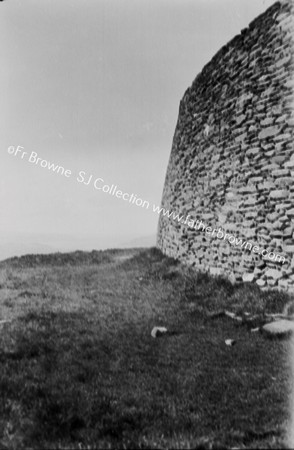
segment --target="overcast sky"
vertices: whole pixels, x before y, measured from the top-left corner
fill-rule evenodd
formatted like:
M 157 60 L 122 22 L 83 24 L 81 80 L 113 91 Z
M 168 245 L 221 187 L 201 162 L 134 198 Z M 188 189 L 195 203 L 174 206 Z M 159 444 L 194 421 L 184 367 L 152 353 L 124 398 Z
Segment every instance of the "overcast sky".
M 0 259 L 14 253 L 36 251 L 36 244 L 53 249 L 98 248 L 122 246 L 144 236 L 155 236 L 158 218 L 151 210 L 144 209 L 77 182 L 76 178 L 80 170 L 104 179 L 106 184 L 114 184 L 124 191 L 159 205 L 181 97 L 196 76 L 218 50 L 274 2 L 267 0 L 6 0 L 0 3 L 1 100 L 0 117 L 1 128 Z M 33 150 L 41 158 L 70 169 L 73 175 L 67 178 L 8 153 L 8 146 L 23 146 L 28 156 Z

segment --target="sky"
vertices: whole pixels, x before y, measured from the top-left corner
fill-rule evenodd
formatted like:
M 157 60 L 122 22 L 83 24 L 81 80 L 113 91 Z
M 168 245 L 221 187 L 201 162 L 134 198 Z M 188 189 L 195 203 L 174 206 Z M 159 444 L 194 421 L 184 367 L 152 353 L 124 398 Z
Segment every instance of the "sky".
M 152 204 L 159 206 L 181 98 L 196 76 L 217 51 L 274 2 L 269 0 L 6 0 L 0 3 L 0 84 L 2 88 L 0 115 L 1 131 L 0 176 L 0 260 L 10 256 L 26 253 L 83 249 L 87 250 L 155 244 L 158 215 L 149 208 L 144 208 L 115 197 L 94 188 L 93 179 L 102 178 L 107 186 L 113 184 L 124 193 L 133 194 Z M 69 177 L 40 166 L 41 159 L 72 171 Z M 77 180 L 80 171 L 84 171 L 85 181 L 92 175 L 92 180 L 87 186 Z M 37 165 L 33 162 L 32 151 L 40 159 Z M 19 145 L 18 154 L 13 153 Z

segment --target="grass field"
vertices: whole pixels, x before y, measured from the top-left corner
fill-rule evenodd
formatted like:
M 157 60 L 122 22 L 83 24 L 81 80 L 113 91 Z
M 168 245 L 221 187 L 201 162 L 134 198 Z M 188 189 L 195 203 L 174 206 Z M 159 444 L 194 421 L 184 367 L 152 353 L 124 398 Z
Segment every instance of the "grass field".
M 225 317 L 212 317 L 210 313 L 225 308 L 240 313 L 281 312 L 290 299 L 286 294 L 275 292 L 261 292 L 256 285 L 232 285 L 222 278 L 195 272 L 164 256 L 156 249 L 139 250 L 131 249 L 100 252 L 28 256 L 0 262 L 0 320 L 10 320 L 0 326 L 0 449 L 26 449 L 167 448 L 286 448 L 286 433 L 288 424 L 290 376 L 288 356 L 288 340 L 270 340 Z M 155 325 L 167 326 L 169 334 L 154 340 L 150 334 Z M 237 340 L 235 347 L 226 346 L 224 341 L 229 338 Z

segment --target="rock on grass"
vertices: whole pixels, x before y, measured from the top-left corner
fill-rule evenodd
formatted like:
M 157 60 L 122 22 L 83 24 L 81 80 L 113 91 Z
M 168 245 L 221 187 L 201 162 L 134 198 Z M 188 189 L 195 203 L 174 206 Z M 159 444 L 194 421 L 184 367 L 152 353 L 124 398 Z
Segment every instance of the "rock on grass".
M 277 320 L 279 321 L 274 321 L 263 326 L 262 328 L 262 332 L 266 335 L 270 337 L 281 337 L 285 336 L 290 335 L 293 333 L 294 329 L 294 323 L 293 321 L 285 320 Z

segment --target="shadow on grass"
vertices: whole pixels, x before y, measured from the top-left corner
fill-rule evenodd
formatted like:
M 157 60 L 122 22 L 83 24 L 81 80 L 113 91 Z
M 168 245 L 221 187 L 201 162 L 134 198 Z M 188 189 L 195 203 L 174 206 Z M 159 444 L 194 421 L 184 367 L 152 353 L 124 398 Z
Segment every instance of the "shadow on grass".
M 249 347 L 241 354 L 236 353 L 225 356 L 226 349 L 219 349 L 219 329 L 215 337 L 213 325 L 207 326 L 206 335 L 201 330 L 201 322 L 195 325 L 195 332 L 162 340 L 152 340 L 144 329 L 133 324 L 114 332 L 109 329 L 102 339 L 89 317 L 76 313 L 54 313 L 45 311 L 39 314 L 29 313 L 12 329 L 15 342 L 14 358 L 1 358 L 1 415 L 9 425 L 12 438 L 15 430 L 23 432 L 21 440 L 18 433 L 17 449 L 32 446 L 36 448 L 45 448 L 44 442 L 83 443 L 83 445 L 106 442 L 113 448 L 150 448 L 151 436 L 157 436 L 158 448 L 167 448 L 172 441 L 177 446 L 179 437 L 193 436 L 196 448 L 222 448 L 216 443 L 211 447 L 214 432 L 218 436 L 217 440 L 229 443 L 244 439 L 272 436 L 276 438 L 282 434 L 278 426 L 268 431 L 265 424 L 272 422 L 273 411 L 269 410 L 265 391 L 268 380 L 262 365 L 266 345 Z M 271 391 L 272 401 L 279 405 L 280 416 L 283 394 Z M 271 367 L 273 360 L 277 361 L 278 348 L 270 350 L 266 364 Z M 197 437 L 212 435 L 209 443 L 197 446 Z M 232 429 L 242 429 L 238 437 L 230 438 Z M 253 366 L 245 378 L 241 372 L 248 371 L 248 357 Z M 16 413 L 13 405 L 19 406 Z

